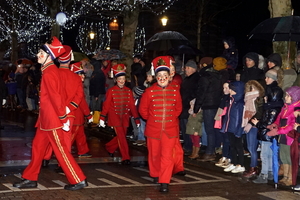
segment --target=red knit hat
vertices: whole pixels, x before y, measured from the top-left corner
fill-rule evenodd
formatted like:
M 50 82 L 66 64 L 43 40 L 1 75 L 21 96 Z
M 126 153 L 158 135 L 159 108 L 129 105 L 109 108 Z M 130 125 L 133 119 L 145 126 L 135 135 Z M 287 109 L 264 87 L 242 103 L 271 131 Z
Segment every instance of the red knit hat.
M 153 59 L 152 64 L 151 62 L 154 72 L 156 73 L 160 71 L 170 71 L 170 65 L 172 64 L 173 60 L 171 56 L 160 56 Z
M 113 68 L 111 68 L 113 72 L 115 78 L 119 77 L 120 76 L 125 76 L 126 74 L 126 66 L 123 64 L 117 64 L 113 66 L 111 67 Z
M 72 49 L 71 47 L 67 45 L 63 45 L 64 49 L 66 50 L 63 54 L 58 57 L 58 61 L 61 63 L 67 63 L 73 60 L 73 54 Z
M 64 53 L 65 53 L 66 50 L 64 48 L 62 44 L 58 39 L 57 37 L 53 36 L 52 38 L 43 45 L 42 46 L 41 48 L 47 53 L 51 56 L 52 60 L 56 59 L 58 57 Z
M 70 65 L 70 70 L 75 73 L 77 74 L 81 73 L 85 72 L 84 71 L 81 65 L 81 62 L 77 62 Z

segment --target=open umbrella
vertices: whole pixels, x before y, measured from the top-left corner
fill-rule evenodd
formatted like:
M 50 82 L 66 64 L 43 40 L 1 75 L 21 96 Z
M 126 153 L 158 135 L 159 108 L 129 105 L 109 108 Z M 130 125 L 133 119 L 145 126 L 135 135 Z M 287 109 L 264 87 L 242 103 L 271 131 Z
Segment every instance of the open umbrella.
M 125 58 L 127 56 L 124 53 L 119 50 L 113 49 L 109 49 L 111 50 L 102 50 L 98 51 L 94 57 L 97 60 L 117 60 Z
M 181 46 L 174 47 L 168 50 L 167 54 L 172 55 L 182 55 L 183 59 L 181 60 L 183 60 L 182 64 L 184 65 L 185 57 L 185 55 L 192 55 L 197 56 L 195 55 L 200 55 L 203 53 L 200 50 L 190 45 L 179 45 Z
M 251 31 L 249 35 L 249 39 L 260 39 L 272 41 L 300 41 L 300 16 L 289 16 L 285 17 L 281 17 L 271 18 L 264 21 L 259 24 Z
M 180 33 L 175 31 L 164 31 L 155 34 L 147 41 L 145 46 L 147 50 L 164 51 L 166 51 L 172 48 L 172 47 L 176 47 L 182 45 L 189 45 L 191 44 L 187 38 Z
M 275 185 L 275 189 L 277 189 L 278 185 L 278 172 L 279 168 L 278 155 L 278 151 L 279 149 L 276 138 L 273 138 L 271 147 L 269 148 L 271 148 L 273 152 L 272 156 L 273 164 L 272 166 L 273 170 L 273 176 Z

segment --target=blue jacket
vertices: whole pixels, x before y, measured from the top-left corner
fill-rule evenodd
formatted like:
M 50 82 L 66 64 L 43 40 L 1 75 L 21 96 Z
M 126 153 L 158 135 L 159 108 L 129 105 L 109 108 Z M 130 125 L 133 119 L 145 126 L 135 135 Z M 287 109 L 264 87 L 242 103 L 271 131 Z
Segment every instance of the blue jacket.
M 235 82 L 230 83 L 230 88 L 235 88 L 233 89 L 236 93 L 236 95 L 234 95 L 230 96 L 230 99 L 228 107 L 223 123 L 222 127 L 221 132 L 227 132 L 234 133 L 236 137 L 241 137 L 243 133 L 242 122 L 243 113 L 244 105 L 244 88 L 245 84 L 243 82 L 239 81 L 235 81 Z

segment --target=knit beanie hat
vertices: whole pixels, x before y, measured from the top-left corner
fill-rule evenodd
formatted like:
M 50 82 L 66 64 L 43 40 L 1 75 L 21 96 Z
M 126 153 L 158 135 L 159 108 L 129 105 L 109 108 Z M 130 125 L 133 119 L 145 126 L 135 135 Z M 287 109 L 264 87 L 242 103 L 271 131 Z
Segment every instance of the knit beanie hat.
M 299 101 L 300 99 L 300 87 L 298 86 L 293 86 L 289 88 L 286 90 L 286 94 L 287 93 L 291 96 L 292 100 L 291 102 L 292 104 Z
M 189 60 L 185 65 L 185 66 L 190 67 L 196 69 L 197 69 L 197 65 L 195 61 L 191 60 Z
M 203 57 L 202 59 L 201 57 L 200 64 L 205 67 L 208 65 L 212 64 L 213 58 L 211 57 Z
M 222 70 L 227 68 L 227 60 L 225 58 L 221 57 L 217 57 L 213 59 L 213 66 L 214 64 L 213 68 L 218 71 Z
M 277 76 L 277 70 L 273 69 L 269 70 L 268 70 L 265 75 L 267 77 L 271 78 L 276 81 L 277 81 L 278 77 Z

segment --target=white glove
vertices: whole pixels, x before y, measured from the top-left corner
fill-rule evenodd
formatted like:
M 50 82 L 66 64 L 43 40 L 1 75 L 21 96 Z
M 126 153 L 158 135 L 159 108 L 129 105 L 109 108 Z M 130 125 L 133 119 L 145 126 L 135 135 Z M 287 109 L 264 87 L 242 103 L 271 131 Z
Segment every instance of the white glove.
M 68 119 L 67 122 L 63 124 L 63 128 L 62 129 L 67 132 L 70 130 L 70 122 Z
M 249 132 L 252 127 L 252 125 L 248 123 L 244 128 L 244 132 L 247 133 Z
M 140 124 L 137 124 L 136 127 L 139 128 L 140 126 Z
M 90 118 L 88 121 L 88 123 L 92 123 L 93 122 L 93 118 Z
M 2 104 L 3 105 L 5 105 L 6 101 L 6 99 L 3 99 Z
M 99 124 L 99 128 L 100 127 L 106 128 L 104 127 L 106 126 L 104 121 L 102 120 L 100 120 Z
M 66 106 L 66 114 L 69 114 L 70 113 L 70 109 Z

